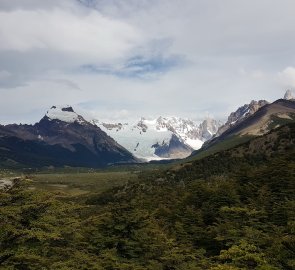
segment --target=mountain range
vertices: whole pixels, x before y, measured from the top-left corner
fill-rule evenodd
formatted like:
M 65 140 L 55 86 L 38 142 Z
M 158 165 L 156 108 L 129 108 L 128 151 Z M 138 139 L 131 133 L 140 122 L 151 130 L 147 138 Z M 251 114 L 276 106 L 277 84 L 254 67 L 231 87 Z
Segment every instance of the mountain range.
M 208 118 L 200 123 L 192 120 L 175 117 L 159 117 L 153 120 L 142 118 L 134 123 L 108 123 L 94 119 L 87 120 L 82 116 L 76 113 L 71 106 L 52 106 L 41 120 L 34 125 L 20 124 L 0 125 L 0 167 L 41 167 L 56 166 L 101 167 L 113 164 L 126 164 L 144 162 L 148 160 L 177 159 L 197 155 L 201 152 L 222 149 L 235 145 L 266 133 L 275 128 L 287 123 L 295 121 L 295 101 L 292 92 L 288 90 L 283 98 L 271 103 L 264 100 L 253 101 L 238 108 L 235 112 L 231 113 L 225 123 L 214 119 Z
M 195 150 L 200 149 L 204 142 L 211 138 L 222 124 L 222 122 L 209 118 L 206 119 L 201 123 L 189 119 L 185 119 L 177 117 L 160 117 L 151 120 L 143 118 L 134 123 L 108 123 L 97 121 L 99 120 L 94 121 L 100 128 L 131 152 L 139 158 L 150 160 L 161 159 L 183 158 L 188 156 Z

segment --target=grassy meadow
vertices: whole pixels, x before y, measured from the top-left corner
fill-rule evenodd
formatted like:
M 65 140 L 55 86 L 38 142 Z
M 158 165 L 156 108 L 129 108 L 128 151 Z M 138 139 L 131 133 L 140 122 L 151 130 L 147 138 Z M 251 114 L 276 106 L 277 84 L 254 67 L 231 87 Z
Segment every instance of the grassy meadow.
M 101 171 L 99 172 L 79 172 L 63 173 L 59 172 L 45 173 L 39 173 L 30 175 L 30 184 L 27 186 L 31 189 L 62 192 L 66 193 L 70 195 L 77 195 L 95 192 L 96 193 L 100 193 L 117 186 L 122 186 L 129 181 L 135 181 L 139 178 L 137 172 L 129 171 L 122 171 L 124 172 L 116 171 Z

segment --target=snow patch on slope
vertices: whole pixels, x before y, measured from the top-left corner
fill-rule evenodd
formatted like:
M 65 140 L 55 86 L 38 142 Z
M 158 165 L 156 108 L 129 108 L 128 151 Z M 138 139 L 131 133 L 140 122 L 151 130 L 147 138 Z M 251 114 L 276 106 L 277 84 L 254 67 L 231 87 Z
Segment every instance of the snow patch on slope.
M 197 150 L 201 148 L 204 142 L 205 141 L 202 141 L 198 139 L 191 139 L 187 138 L 185 141 L 187 144 L 195 150 Z
M 157 144 L 161 145 L 166 144 L 171 140 L 172 132 L 162 129 L 157 131 L 154 121 L 148 122 L 142 120 L 138 122 L 131 124 L 118 124 L 112 128 L 110 128 L 110 124 L 100 123 L 95 123 L 111 137 L 115 139 L 118 143 L 122 145 L 137 157 L 149 160 L 163 159 L 154 154 L 155 150 L 152 146 Z

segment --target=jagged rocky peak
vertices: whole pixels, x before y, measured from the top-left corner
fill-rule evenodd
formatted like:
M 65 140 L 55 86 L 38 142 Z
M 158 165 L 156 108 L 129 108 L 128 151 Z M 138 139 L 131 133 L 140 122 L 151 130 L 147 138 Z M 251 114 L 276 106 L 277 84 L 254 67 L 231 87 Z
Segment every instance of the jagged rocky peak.
M 257 101 L 253 100 L 249 103 L 251 104 L 246 104 L 238 108 L 236 112 L 231 113 L 229 117 L 228 116 L 228 121 L 227 123 L 233 124 L 241 119 L 242 119 L 253 114 L 254 113 L 260 108 L 268 104 L 269 104 L 269 102 L 265 100 L 261 100 Z
M 240 122 L 244 119 L 252 115 L 262 107 L 268 104 L 269 104 L 269 102 L 265 100 L 261 100 L 257 101 L 253 100 L 248 104 L 246 104 L 240 107 L 234 112 L 233 112 L 230 114 L 226 123 L 220 127 L 217 133 L 217 135 L 220 135 L 228 129 L 234 125 Z
M 199 135 L 204 141 L 212 138 L 212 136 L 216 134 L 219 128 L 220 127 L 221 127 L 223 123 L 220 121 L 207 117 L 199 126 Z
M 284 97 L 285 100 L 294 100 L 295 99 L 294 92 L 293 94 L 292 90 L 288 89 L 285 94 Z
M 156 126 L 158 130 L 168 130 L 174 133 L 179 133 L 177 134 L 189 132 L 198 128 L 198 124 L 195 122 L 191 120 L 173 116 L 166 117 L 162 117 L 160 116 L 156 121 L 157 126 Z
M 265 100 L 260 100 L 258 101 L 252 100 L 249 106 L 249 113 L 252 114 L 262 107 L 268 104 L 269 104 L 269 102 Z
M 72 123 L 76 122 L 81 123 L 85 123 L 87 122 L 82 116 L 77 114 L 74 110 L 72 106 L 68 105 L 61 106 L 54 105 L 47 111 L 45 117 L 49 119 L 50 120 L 57 120 L 68 123 Z

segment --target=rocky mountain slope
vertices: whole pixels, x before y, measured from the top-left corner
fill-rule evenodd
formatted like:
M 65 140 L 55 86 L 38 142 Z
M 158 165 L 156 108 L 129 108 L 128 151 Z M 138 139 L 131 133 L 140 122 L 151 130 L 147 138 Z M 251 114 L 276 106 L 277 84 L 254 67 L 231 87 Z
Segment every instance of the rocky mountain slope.
M 258 110 L 262 107 L 268 104 L 269 104 L 269 102 L 265 100 L 261 100 L 257 101 L 252 100 L 249 104 L 246 104 L 240 107 L 234 112 L 231 113 L 228 118 L 227 122 L 219 128 L 216 134 L 216 137 L 220 135 L 233 126 L 234 126 L 241 122 L 248 117 L 252 115 Z
M 159 117 L 156 119 L 150 120 L 142 118 L 134 124 L 126 123 L 107 123 L 96 121 L 95 122 L 98 126 L 137 157 L 151 160 L 167 158 L 183 158 L 191 154 L 192 151 L 200 148 L 202 144 L 213 136 L 221 125 L 221 122 L 210 118 L 208 118 L 200 124 L 192 120 L 175 117 Z
M 19 166 L 31 166 L 35 167 L 50 166 L 76 166 L 97 167 L 104 166 L 115 163 L 128 163 L 137 161 L 135 157 L 98 127 L 87 121 L 80 115 L 74 112 L 73 108 L 69 106 L 61 107 L 53 106 L 39 122 L 33 125 L 12 125 L 0 126 L 0 164 L 4 165 Z
M 237 144 L 250 138 L 265 134 L 271 130 L 287 123 L 295 121 L 295 101 L 290 91 L 287 91 L 285 95 L 285 99 L 280 99 L 272 103 L 269 103 L 265 101 L 253 101 L 249 104 L 243 106 L 229 116 L 226 124 L 220 127 L 216 136 L 204 144 L 203 149 L 211 148 L 219 143 L 231 141 L 232 143 Z M 234 145 L 230 144 L 228 145 L 232 146 Z

